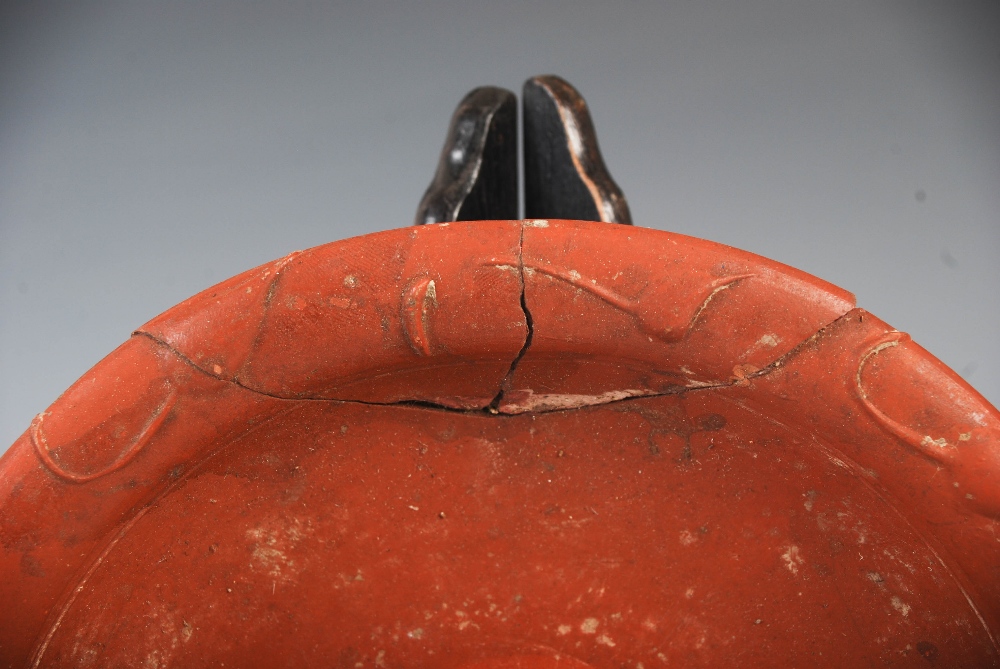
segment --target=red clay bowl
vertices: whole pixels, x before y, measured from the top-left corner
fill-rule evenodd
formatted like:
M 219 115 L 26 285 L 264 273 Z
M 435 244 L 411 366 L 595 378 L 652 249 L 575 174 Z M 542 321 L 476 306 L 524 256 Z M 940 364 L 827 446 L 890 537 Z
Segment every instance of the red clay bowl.
M 997 667 L 1000 605 L 1000 413 L 944 365 L 899 332 L 854 305 L 852 295 L 796 270 L 719 244 L 652 230 L 572 221 L 488 221 L 407 228 L 346 240 L 288 256 L 212 287 L 146 324 L 41 414 L 0 463 L 0 666 L 289 666 L 482 668 L 776 666 Z

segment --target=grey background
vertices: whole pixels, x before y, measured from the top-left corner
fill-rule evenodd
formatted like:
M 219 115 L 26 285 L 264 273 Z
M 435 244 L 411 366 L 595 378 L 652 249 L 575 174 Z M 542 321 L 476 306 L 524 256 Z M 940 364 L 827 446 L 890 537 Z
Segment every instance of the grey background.
M 410 223 L 417 202 L 429 182 L 451 112 L 466 90 L 485 83 L 513 88 L 535 73 L 558 73 L 579 87 L 591 106 L 606 161 L 628 197 L 636 224 L 694 235 L 749 250 L 806 270 L 855 292 L 860 305 L 905 331 L 961 374 L 995 404 L 1000 403 L 1000 17 L 997 2 L 863 2 L 349 3 L 5 3 L 0 13 L 0 450 L 5 449 L 58 394 L 150 317 L 216 282 L 295 249 Z

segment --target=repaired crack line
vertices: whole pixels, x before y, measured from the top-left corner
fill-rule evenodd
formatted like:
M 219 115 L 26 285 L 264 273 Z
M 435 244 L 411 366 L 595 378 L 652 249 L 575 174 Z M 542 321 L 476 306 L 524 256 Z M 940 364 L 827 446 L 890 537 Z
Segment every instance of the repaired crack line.
M 388 402 L 379 402 L 354 399 L 304 397 L 290 397 L 267 392 L 245 385 L 237 378 L 228 378 L 205 369 L 167 342 L 148 332 L 141 330 L 136 330 L 131 335 L 148 338 L 156 345 L 166 350 L 183 363 L 200 373 L 221 382 L 230 384 L 248 392 L 271 399 L 288 402 L 324 402 L 344 404 L 355 404 L 369 406 L 397 406 L 417 408 L 463 414 L 480 414 L 484 412 L 485 408 L 462 409 L 441 404 L 428 400 L 414 399 L 407 399 Z
M 506 392 L 510 388 L 516 369 L 531 345 L 533 338 L 533 319 L 526 302 L 526 286 L 523 254 L 524 232 L 524 223 L 522 222 L 520 232 L 518 251 L 518 265 L 520 285 L 520 305 L 525 319 L 527 332 L 524 343 L 501 382 L 500 387 L 496 395 L 485 409 L 489 413 L 495 415 L 499 413 L 499 406 Z

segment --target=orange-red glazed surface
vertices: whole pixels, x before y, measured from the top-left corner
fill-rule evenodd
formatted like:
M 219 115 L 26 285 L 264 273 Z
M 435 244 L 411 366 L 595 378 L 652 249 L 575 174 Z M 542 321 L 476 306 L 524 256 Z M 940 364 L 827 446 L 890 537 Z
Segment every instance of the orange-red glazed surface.
M 1000 413 L 908 337 L 854 306 L 852 295 L 794 269 L 718 244 L 647 229 L 582 222 L 537 220 L 454 223 L 402 229 L 329 244 L 259 267 L 195 296 L 142 327 L 42 413 L 0 462 L 0 666 L 288 666 L 569 669 L 591 667 L 1000 667 Z

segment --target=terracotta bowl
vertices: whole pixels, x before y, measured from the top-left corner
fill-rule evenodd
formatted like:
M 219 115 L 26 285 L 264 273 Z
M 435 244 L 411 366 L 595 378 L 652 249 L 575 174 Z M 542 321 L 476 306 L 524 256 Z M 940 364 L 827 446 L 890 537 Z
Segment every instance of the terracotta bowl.
M 42 413 L 0 462 L 0 666 L 188 667 L 231 666 L 630 668 L 749 666 L 997 667 L 1000 607 L 1000 413 L 950 370 L 902 334 L 854 305 L 851 294 L 791 268 L 718 244 L 653 230 L 584 222 L 535 220 L 440 224 L 368 235 L 289 255 L 208 289 L 143 326 Z

